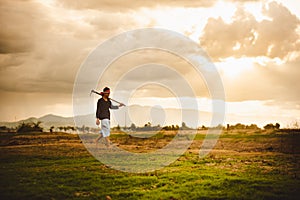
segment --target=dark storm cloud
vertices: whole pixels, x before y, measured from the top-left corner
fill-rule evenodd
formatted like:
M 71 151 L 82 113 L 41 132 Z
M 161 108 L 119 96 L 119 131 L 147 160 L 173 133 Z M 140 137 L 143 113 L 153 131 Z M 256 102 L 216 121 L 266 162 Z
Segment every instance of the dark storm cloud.
M 210 18 L 205 26 L 203 35 L 200 39 L 201 43 L 206 49 L 211 56 L 215 59 L 224 58 L 232 56 L 236 57 L 249 56 L 247 57 L 263 56 L 284 58 L 290 52 L 295 51 L 299 51 L 300 47 L 300 37 L 297 32 L 297 28 L 300 24 L 299 19 L 294 15 L 284 6 L 275 2 L 272 2 L 263 8 L 263 13 L 270 19 L 265 19 L 261 21 L 257 21 L 254 16 L 246 12 L 240 7 L 237 11 L 231 23 L 226 23 L 220 18 L 216 19 L 214 18 Z
M 107 32 L 105 26 L 90 26 L 88 22 L 81 22 L 72 18 L 81 14 L 85 14 L 89 15 L 91 13 L 64 13 L 65 10 L 61 10 L 54 8 L 50 8 L 34 1 L 2 1 L 0 5 L 0 21 L 1 25 L 0 34 L 0 90 L 4 91 L 25 92 L 60 93 L 72 93 L 73 85 L 77 70 L 91 49 L 100 43 L 99 38 L 107 38 L 117 30 L 110 29 Z M 102 17 L 102 25 L 106 24 L 109 25 L 108 21 L 113 17 Z M 97 13 L 91 16 L 106 15 L 106 13 Z M 118 19 L 126 20 L 126 17 L 123 16 Z M 53 10 L 56 11 L 53 16 Z
M 41 25 L 39 21 L 43 18 L 43 14 L 40 11 L 36 9 L 36 4 L 32 2 L 28 1 L 13 1 L 3 0 L 0 4 L 0 27 L 1 25 L 0 34 L 0 54 L 11 53 L 27 52 L 31 50 L 34 46 L 34 41 L 33 39 L 37 33 L 38 30 L 36 28 Z
M 2 70 L 6 69 L 10 67 L 15 67 L 21 65 L 23 62 L 25 56 L 26 58 L 27 53 L 8 53 L 4 54 L 0 54 L 0 70 Z

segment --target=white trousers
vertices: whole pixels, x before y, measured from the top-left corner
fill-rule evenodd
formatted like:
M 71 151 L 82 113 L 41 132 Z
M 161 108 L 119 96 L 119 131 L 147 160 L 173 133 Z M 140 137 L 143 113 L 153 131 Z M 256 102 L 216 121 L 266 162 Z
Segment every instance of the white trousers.
M 102 119 L 101 122 L 101 128 L 100 133 L 101 133 L 103 137 L 107 137 L 110 136 L 110 120 L 108 119 Z

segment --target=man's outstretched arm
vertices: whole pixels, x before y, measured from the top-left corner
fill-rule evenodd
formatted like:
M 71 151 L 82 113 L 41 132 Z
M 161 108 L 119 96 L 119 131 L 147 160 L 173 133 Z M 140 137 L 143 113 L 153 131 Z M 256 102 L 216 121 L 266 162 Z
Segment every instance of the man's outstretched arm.
M 110 108 L 113 109 L 119 109 L 120 106 L 113 105 L 111 104 Z
M 120 109 L 118 108 L 124 106 L 124 104 L 122 104 L 122 103 L 117 106 L 112 104 L 111 102 L 110 107 L 112 109 Z

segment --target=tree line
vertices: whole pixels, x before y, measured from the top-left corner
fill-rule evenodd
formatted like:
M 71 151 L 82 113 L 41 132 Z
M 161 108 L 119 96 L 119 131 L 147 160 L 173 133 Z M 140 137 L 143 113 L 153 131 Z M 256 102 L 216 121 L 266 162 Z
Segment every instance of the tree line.
M 192 130 L 193 128 L 187 126 L 185 122 L 182 122 L 181 126 L 177 125 L 172 125 L 162 126 L 158 124 L 154 126 L 149 122 L 141 126 L 137 126 L 133 123 L 128 127 L 124 127 L 116 126 L 111 129 L 119 131 L 122 130 L 129 131 L 155 131 L 164 130 L 168 131 L 185 130 Z M 9 128 L 5 126 L 0 126 L 0 131 L 11 132 L 18 132 L 16 133 L 25 132 L 42 132 L 46 129 L 41 126 L 42 122 L 38 121 L 36 122 L 26 122 L 28 123 L 23 122 L 15 128 Z M 50 133 L 59 131 L 62 132 L 72 132 L 76 131 L 84 133 L 94 132 L 95 133 L 99 131 L 99 128 L 94 128 L 82 125 L 81 127 L 75 126 L 58 126 L 56 127 L 52 126 L 48 129 Z M 261 129 L 255 124 L 246 125 L 244 124 L 238 123 L 234 125 L 227 124 L 227 127 L 220 125 L 213 127 L 209 127 L 203 126 L 196 128 L 199 130 L 206 130 L 210 128 L 220 128 L 224 130 L 241 130 L 246 129 L 257 130 Z M 262 127 L 266 130 L 274 129 L 272 130 L 280 130 L 280 124 L 278 123 L 273 124 L 269 123 Z

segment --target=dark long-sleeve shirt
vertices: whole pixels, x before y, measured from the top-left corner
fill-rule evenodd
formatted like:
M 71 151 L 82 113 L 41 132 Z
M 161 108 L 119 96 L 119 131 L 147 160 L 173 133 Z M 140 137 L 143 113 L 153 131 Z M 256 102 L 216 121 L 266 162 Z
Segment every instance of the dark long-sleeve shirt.
M 102 98 L 100 98 L 97 103 L 96 118 L 101 119 L 99 120 L 106 119 L 110 119 L 110 110 L 108 109 L 117 109 L 120 107 L 112 105 L 111 101 L 109 99 L 106 101 Z

